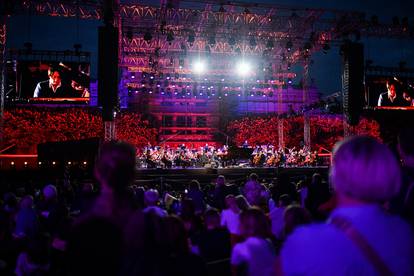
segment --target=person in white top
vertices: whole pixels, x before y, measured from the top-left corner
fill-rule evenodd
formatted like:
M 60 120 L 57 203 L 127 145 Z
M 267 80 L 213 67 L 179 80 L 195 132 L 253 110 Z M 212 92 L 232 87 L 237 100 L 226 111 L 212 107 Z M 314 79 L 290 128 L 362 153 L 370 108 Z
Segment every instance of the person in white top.
M 240 230 L 246 241 L 236 244 L 232 251 L 231 260 L 234 275 L 245 275 L 254 276 L 258 275 L 262 276 L 275 275 L 275 262 L 276 254 L 274 246 L 268 238 L 270 237 L 270 226 L 266 215 L 259 209 L 254 207 L 241 213 L 240 218 Z
M 221 225 L 226 228 L 227 228 L 231 235 L 240 235 L 239 222 L 239 218 L 240 210 L 237 205 L 235 197 L 233 195 L 229 195 L 225 198 L 227 209 L 224 209 L 221 214 Z
M 285 194 L 281 195 L 278 201 L 278 206 L 274 208 L 270 211 L 269 216 L 269 217 L 271 221 L 271 229 L 272 233 L 277 239 L 282 240 L 284 235 L 284 213 L 286 208 L 291 202 L 289 195 Z
M 414 236 L 408 224 L 398 217 L 386 213 L 383 208 L 383 203 L 394 197 L 399 191 L 401 180 L 401 173 L 399 163 L 390 150 L 384 145 L 371 138 L 365 137 L 354 137 L 341 143 L 334 151 L 333 164 L 330 171 L 330 178 L 335 188 L 338 206 L 332 213 L 327 223 L 311 225 L 297 228 L 288 238 L 284 244 L 277 265 L 278 275 L 414 275 Z

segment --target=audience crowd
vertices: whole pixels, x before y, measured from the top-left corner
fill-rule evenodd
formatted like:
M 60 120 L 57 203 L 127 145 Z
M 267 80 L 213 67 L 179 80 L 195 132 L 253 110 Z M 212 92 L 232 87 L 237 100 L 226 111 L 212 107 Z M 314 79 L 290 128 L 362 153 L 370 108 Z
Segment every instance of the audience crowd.
M 412 130 L 400 134 L 398 156 L 384 145 L 371 138 L 355 137 L 343 141 L 336 146 L 328 180 L 320 174 L 295 182 L 283 175 L 266 184 L 254 173 L 250 174 L 243 185 L 237 186 L 227 182 L 225 176 L 220 175 L 210 187 L 203 186 L 196 180 L 192 180 L 183 192 L 169 188 L 135 186 L 135 149 L 128 144 L 113 142 L 104 144 L 97 159 L 94 173 L 96 182 L 83 181 L 58 185 L 47 184 L 40 188 L 28 186 L 4 193 L 0 207 L 0 275 L 244 275 L 414 275 L 414 236 L 412 230 L 414 223 L 414 137 Z

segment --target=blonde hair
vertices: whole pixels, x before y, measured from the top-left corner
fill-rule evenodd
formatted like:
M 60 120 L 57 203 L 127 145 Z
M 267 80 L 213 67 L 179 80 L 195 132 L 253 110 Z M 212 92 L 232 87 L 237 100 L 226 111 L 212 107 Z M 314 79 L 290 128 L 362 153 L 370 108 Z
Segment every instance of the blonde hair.
M 399 192 L 401 184 L 401 173 L 399 164 L 395 156 L 388 147 L 372 138 L 361 136 L 357 136 L 345 140 L 341 142 L 335 147 L 334 152 L 333 164 L 330 171 L 330 178 L 337 193 L 346 195 L 350 197 L 369 202 L 379 202 L 387 200 L 393 197 Z

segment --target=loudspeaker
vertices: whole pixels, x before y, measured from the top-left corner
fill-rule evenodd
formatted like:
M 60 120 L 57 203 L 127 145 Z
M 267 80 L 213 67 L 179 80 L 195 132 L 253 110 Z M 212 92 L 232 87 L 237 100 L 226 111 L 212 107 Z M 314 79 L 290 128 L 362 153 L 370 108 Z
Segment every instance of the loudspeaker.
M 62 164 L 67 161 L 76 162 L 86 162 L 91 166 L 94 162 L 96 157 L 101 143 L 102 142 L 100 138 L 89 138 L 91 139 L 75 140 L 71 141 L 55 142 L 50 142 L 39 144 L 37 147 L 38 156 L 38 160 L 45 163 L 49 163 L 54 161 Z
M 360 115 L 361 115 L 364 101 L 364 52 L 363 43 L 347 42 L 341 46 L 342 64 L 342 83 L 343 105 L 344 114 L 349 124 L 354 125 L 358 124 Z
M 109 25 L 99 27 L 98 40 L 99 40 L 98 51 L 98 102 L 101 107 L 102 105 L 103 119 L 105 121 L 113 120 L 113 113 L 115 108 L 118 104 L 118 44 L 119 46 L 118 37 L 118 29 L 110 25 Z

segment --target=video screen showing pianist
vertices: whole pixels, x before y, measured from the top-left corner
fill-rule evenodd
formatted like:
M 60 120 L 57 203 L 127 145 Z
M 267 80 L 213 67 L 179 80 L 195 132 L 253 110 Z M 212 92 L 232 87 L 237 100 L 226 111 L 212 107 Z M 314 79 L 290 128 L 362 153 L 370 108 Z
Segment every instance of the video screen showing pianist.
M 16 99 L 23 101 L 27 100 L 30 102 L 45 102 L 76 101 L 87 103 L 90 97 L 90 64 L 77 62 L 58 62 L 30 61 L 17 61 L 14 71 L 16 75 L 15 82 Z M 9 83 L 14 84 L 10 80 Z
M 414 110 L 414 78 L 402 78 L 398 76 L 369 76 L 365 78 L 365 106 L 380 109 Z
M 50 66 L 47 72 L 48 79 L 43 81 L 38 82 L 34 90 L 33 98 L 74 98 L 89 97 L 89 93 L 88 88 L 81 84 L 73 75 L 68 78 L 63 76 L 65 71 L 60 68 L 55 66 Z M 66 68 L 62 66 L 63 64 L 59 67 Z
M 386 91 L 380 94 L 378 100 L 378 106 L 392 106 L 396 107 L 409 106 L 411 105 L 411 102 L 403 97 L 403 90 L 401 85 L 396 81 L 392 79 L 391 79 L 386 82 Z

